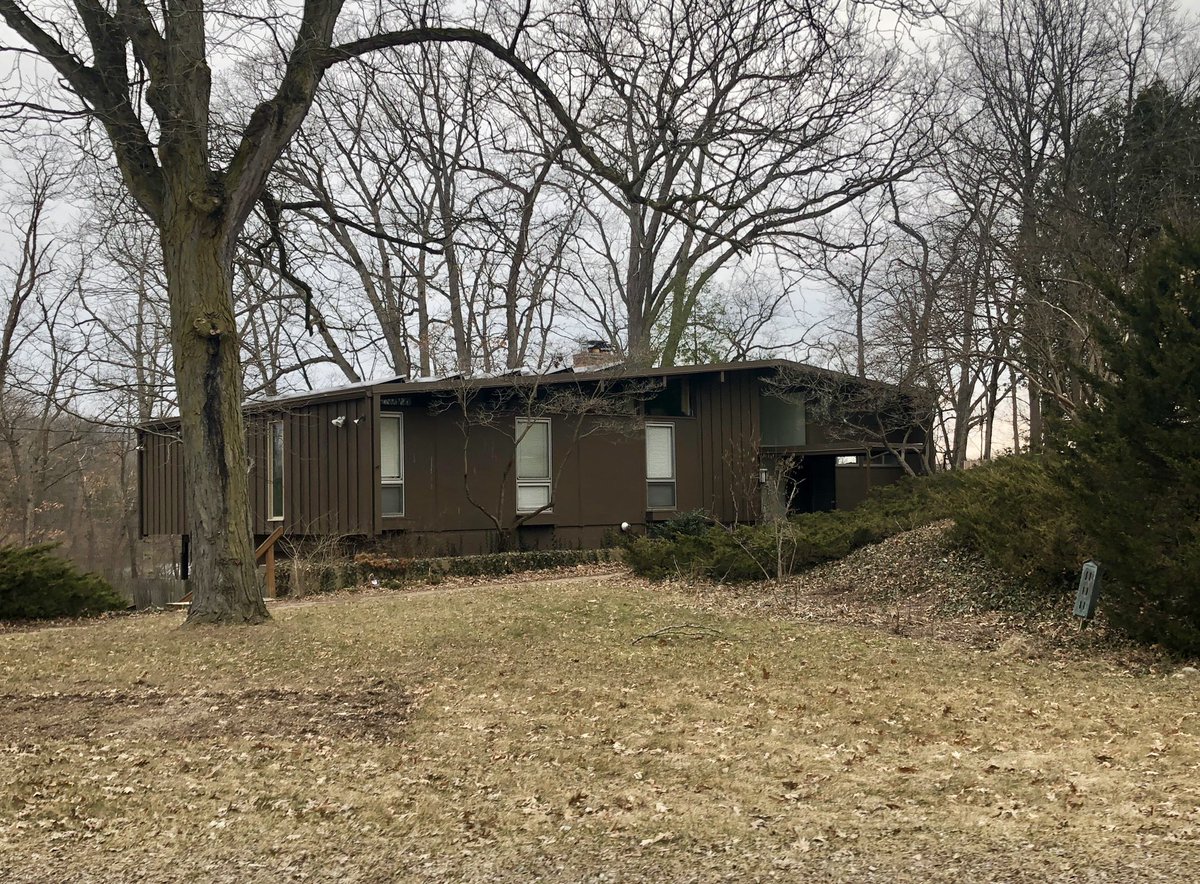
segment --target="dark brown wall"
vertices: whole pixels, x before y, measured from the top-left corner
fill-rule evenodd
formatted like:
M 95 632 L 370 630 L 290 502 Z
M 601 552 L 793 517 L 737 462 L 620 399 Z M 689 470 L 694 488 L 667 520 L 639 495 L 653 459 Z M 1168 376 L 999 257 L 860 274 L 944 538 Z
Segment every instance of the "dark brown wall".
M 463 415 L 456 406 L 431 411 L 429 393 L 407 393 L 402 407 L 386 409 L 404 414 L 405 516 L 383 519 L 379 489 L 379 404 L 386 387 L 348 399 L 300 403 L 278 412 L 257 411 L 247 416 L 253 529 L 260 537 L 275 528 L 267 519 L 267 425 L 276 418 L 285 421 L 285 523 L 290 534 L 386 535 L 395 551 L 415 555 L 489 551 L 497 541 L 492 514 L 506 527 L 514 524 L 516 481 L 513 459 L 516 415 L 501 418 L 498 427 L 469 427 L 464 473 Z M 552 419 L 554 510 L 532 518 L 516 531 L 515 542 L 528 547 L 596 546 L 625 520 L 636 526 L 702 508 L 724 522 L 756 519 L 762 494 L 758 481 L 759 417 L 759 370 L 728 370 L 689 375 L 691 415 L 645 418 L 650 421 L 674 423 L 676 430 L 677 509 L 647 513 L 646 505 L 644 422 L 639 418 L 618 431 L 610 421 L 559 416 Z M 142 432 L 142 526 L 145 534 L 185 533 L 180 447 L 170 437 Z M 855 505 L 866 493 L 867 477 L 848 467 L 838 470 L 838 500 L 842 507 Z M 806 451 L 852 451 L 854 447 L 809 424 Z M 887 483 L 899 469 L 872 467 L 870 485 Z M 331 424 L 336 417 L 346 418 L 342 428 Z
M 556 415 L 551 422 L 554 483 L 554 511 L 535 516 L 516 529 L 515 541 L 524 547 L 596 546 L 624 521 L 640 527 L 649 519 L 664 520 L 682 512 L 704 508 L 725 521 L 755 518 L 759 503 L 756 453 L 758 442 L 757 380 L 748 372 L 728 372 L 689 377 L 691 416 L 652 416 L 616 427 L 611 420 Z M 467 498 L 468 483 L 474 500 L 508 527 L 514 524 L 516 479 L 512 462 L 516 414 L 500 418 L 500 427 L 469 426 L 467 483 L 464 479 L 462 414 L 456 407 L 432 414 L 424 397 L 415 396 L 411 407 L 399 409 L 405 416 L 406 518 L 382 520 L 382 530 L 403 532 L 390 538 L 389 546 L 412 555 L 489 551 L 496 542 L 494 523 Z M 675 425 L 677 506 L 673 511 L 646 512 L 644 421 Z
M 140 523 L 143 536 L 186 534 L 185 495 L 183 488 L 182 449 L 177 429 L 164 427 L 139 430 L 139 467 Z
M 759 381 L 756 373 L 745 371 L 730 371 L 697 377 L 693 383 L 698 437 L 694 443 L 699 453 L 698 476 L 701 495 L 693 506 L 689 501 L 682 509 L 703 508 L 724 522 L 757 518 L 760 494 L 757 481 L 759 437 Z
M 268 535 L 278 524 L 267 521 L 269 423 L 282 420 L 285 428 L 285 480 L 284 521 L 289 534 L 326 534 L 351 535 L 372 533 L 375 523 L 375 435 L 370 396 L 356 399 L 303 404 L 277 411 L 257 411 L 247 415 L 247 451 L 250 467 L 248 476 L 252 529 L 256 535 Z M 181 445 L 174 436 L 177 430 L 167 428 L 158 433 L 141 429 L 140 476 L 141 523 L 143 535 L 187 533 Z M 339 415 L 346 417 L 344 427 L 336 427 L 330 422 Z
M 899 481 L 906 474 L 900 466 L 889 466 L 874 465 L 870 466 L 839 466 L 835 467 L 837 509 L 853 509 L 865 500 L 870 490 Z
M 494 515 L 505 528 L 513 526 L 516 518 L 515 414 L 501 416 L 497 426 L 468 425 L 464 438 L 462 414 L 457 410 L 431 412 L 424 397 L 415 397 L 413 406 L 396 409 L 405 415 L 405 518 L 380 519 L 383 531 L 402 531 L 390 545 L 409 554 L 489 551 L 496 543 Z M 638 525 L 645 515 L 644 438 L 639 420 L 617 431 L 610 422 L 591 417 L 556 416 L 551 419 L 553 510 L 532 517 L 516 530 L 515 542 L 531 547 L 598 546 L 605 531 L 613 530 L 624 520 Z
M 284 421 L 285 475 L 284 522 L 290 534 L 344 535 L 370 534 L 373 530 L 376 499 L 373 477 L 376 447 L 372 400 L 366 396 L 357 399 L 327 401 L 295 407 L 283 412 L 255 414 L 248 421 L 254 460 L 250 474 L 254 533 L 267 535 L 276 526 L 266 521 L 269 480 L 267 465 L 268 424 L 275 419 Z M 332 424 L 334 418 L 346 418 L 341 428 Z
M 832 431 L 827 427 L 814 423 L 808 423 L 807 427 L 805 451 L 820 451 L 853 453 L 862 452 L 868 440 L 860 441 L 852 436 L 853 430 Z M 897 431 L 889 434 L 889 441 L 896 445 L 907 443 L 916 445 L 923 444 L 925 440 L 925 434 L 922 428 L 915 427 L 909 432 Z M 873 447 L 878 448 L 882 446 L 875 440 Z M 878 434 L 873 439 L 878 440 Z

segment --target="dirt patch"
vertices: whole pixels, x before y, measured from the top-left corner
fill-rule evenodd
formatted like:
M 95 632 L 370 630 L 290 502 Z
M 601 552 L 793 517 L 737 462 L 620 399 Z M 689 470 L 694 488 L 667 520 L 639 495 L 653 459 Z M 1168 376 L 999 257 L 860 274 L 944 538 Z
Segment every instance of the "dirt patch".
M 75 739 L 99 739 L 115 735 L 163 738 L 181 742 L 209 740 L 217 736 L 274 737 L 299 740 L 353 737 L 360 740 L 389 742 L 400 734 L 413 706 L 413 696 L 394 686 L 382 682 L 357 690 L 305 690 L 281 688 L 256 688 L 233 692 L 211 691 L 181 694 L 154 689 L 110 690 L 92 692 L 11 694 L 0 695 L 0 729 L 10 740 Z

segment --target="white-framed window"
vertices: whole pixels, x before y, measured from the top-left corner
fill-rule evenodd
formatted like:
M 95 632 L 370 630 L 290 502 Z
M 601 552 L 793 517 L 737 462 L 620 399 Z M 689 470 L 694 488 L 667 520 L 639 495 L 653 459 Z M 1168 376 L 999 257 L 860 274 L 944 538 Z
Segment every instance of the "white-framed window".
M 653 510 L 668 510 L 676 508 L 676 482 L 675 427 L 670 423 L 646 423 L 646 458 L 647 508 Z
M 382 516 L 403 516 L 405 511 L 403 415 L 399 413 L 382 413 L 380 419 L 380 447 Z
M 540 510 L 548 511 L 552 501 L 551 456 L 551 428 L 549 419 L 520 419 L 516 420 L 516 475 L 517 483 L 516 508 L 518 512 L 536 512 Z
M 282 521 L 284 517 L 285 487 L 284 480 L 284 421 L 273 421 L 269 423 L 268 466 L 267 472 L 268 482 L 268 521 Z

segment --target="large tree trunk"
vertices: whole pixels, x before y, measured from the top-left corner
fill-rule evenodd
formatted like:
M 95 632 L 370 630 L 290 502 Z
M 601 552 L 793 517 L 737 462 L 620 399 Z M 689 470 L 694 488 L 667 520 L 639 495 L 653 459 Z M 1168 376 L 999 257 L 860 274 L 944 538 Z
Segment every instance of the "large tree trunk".
M 190 205 L 184 205 L 163 225 L 162 246 L 171 305 L 172 346 L 181 422 L 184 474 L 193 557 L 190 579 L 193 599 L 187 622 L 261 622 L 269 617 L 255 577 L 247 482 L 244 422 L 240 403 L 242 383 L 239 349 L 231 290 L 232 268 L 230 240 L 225 231 Z

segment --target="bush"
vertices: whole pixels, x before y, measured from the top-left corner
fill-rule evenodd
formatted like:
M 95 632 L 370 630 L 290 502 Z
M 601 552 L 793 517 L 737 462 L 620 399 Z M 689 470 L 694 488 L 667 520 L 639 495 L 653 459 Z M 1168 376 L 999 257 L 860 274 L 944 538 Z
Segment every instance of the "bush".
M 376 579 L 385 584 L 397 584 L 427 582 L 438 582 L 447 577 L 497 577 L 519 572 L 613 561 L 613 552 L 607 549 L 562 549 L 519 551 L 479 555 L 418 559 L 399 558 L 362 552 L 354 558 L 358 577 L 362 580 Z
M 686 512 L 666 521 L 652 523 L 648 528 L 648 536 L 664 539 L 673 540 L 682 537 L 700 537 L 707 533 L 715 524 L 711 516 L 702 510 Z
M 628 540 L 624 559 L 635 573 L 651 579 L 663 579 L 672 576 L 701 577 L 722 581 L 741 582 L 775 577 L 781 560 L 783 573 L 789 574 L 820 563 L 843 557 L 858 547 L 880 540 L 897 530 L 886 526 L 879 520 L 857 510 L 798 515 L 784 522 L 727 527 L 710 525 L 701 532 L 659 531 Z
M 1082 558 L 1082 541 L 1068 497 L 1057 482 L 1051 462 L 1035 456 L 1005 457 L 970 470 L 907 479 L 878 490 L 856 509 L 795 515 L 783 522 L 722 527 L 699 515 L 687 514 L 626 542 L 626 561 L 637 574 L 652 579 L 680 576 L 729 581 L 747 581 L 773 577 L 781 559 L 783 573 L 792 574 L 821 563 L 842 558 L 857 549 L 901 532 L 947 518 L 955 521 L 951 539 L 981 555 L 990 565 L 1043 591 L 1067 590 Z
M 1048 595 L 1070 592 L 1082 562 L 1089 556 L 1073 503 L 1060 478 L 1061 466 L 1055 455 L 1028 456 L 1007 457 L 964 473 L 960 493 L 955 495 L 946 514 L 955 520 L 949 539 L 976 554 L 1000 572 Z
M 93 574 L 81 572 L 71 563 L 52 554 L 55 544 L 32 547 L 0 547 L 0 620 L 29 619 L 42 619 L 91 615 L 127 607 L 127 602 L 103 579 Z

